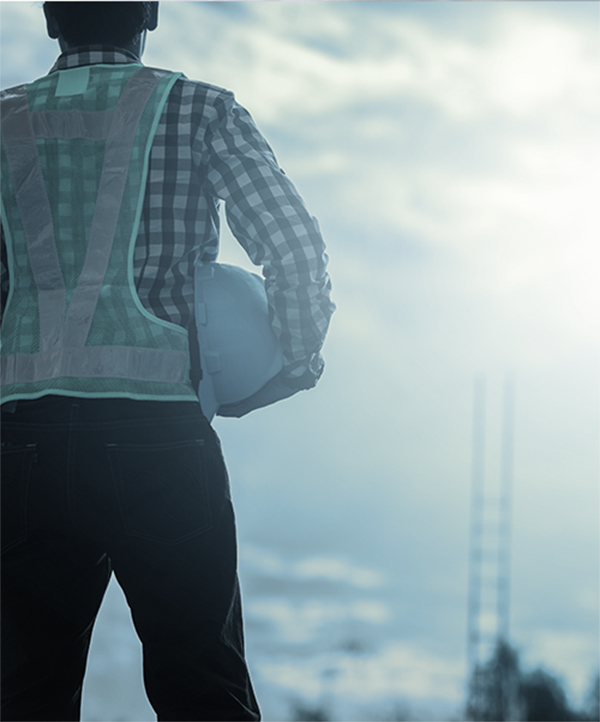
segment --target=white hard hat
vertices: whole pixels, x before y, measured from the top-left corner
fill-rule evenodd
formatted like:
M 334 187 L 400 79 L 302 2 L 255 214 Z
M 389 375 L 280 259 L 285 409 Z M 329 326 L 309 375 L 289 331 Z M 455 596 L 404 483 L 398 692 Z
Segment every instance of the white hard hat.
M 197 263 L 195 271 L 195 309 L 202 374 L 199 390 L 200 402 L 205 415 L 210 421 L 221 405 L 239 402 L 254 394 L 283 368 L 283 357 L 281 348 L 270 324 L 268 304 L 263 278 L 236 266 L 213 262 L 209 263 Z

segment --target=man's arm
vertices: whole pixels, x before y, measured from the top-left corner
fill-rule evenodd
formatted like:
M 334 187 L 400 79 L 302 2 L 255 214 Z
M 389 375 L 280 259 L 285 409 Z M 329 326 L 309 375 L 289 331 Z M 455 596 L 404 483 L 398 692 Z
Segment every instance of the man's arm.
M 270 147 L 258 130 L 248 112 L 236 103 L 232 94 L 224 93 L 215 104 L 219 119 L 212 123 L 205 138 L 208 149 L 206 156 L 208 186 L 214 195 L 226 201 L 227 220 L 234 235 L 257 266 L 262 264 L 273 329 L 280 342 L 284 358 L 284 369 L 255 402 L 278 395 L 283 399 L 299 390 L 314 387 L 321 374 L 324 366 L 320 351 L 335 307 L 330 298 L 331 283 L 326 270 L 327 260 L 324 243 L 316 220 L 310 215 L 297 191 L 278 164 Z

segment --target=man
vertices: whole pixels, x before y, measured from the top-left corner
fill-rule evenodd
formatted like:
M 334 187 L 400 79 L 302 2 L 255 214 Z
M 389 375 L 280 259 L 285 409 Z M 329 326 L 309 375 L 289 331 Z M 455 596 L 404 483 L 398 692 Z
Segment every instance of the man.
M 323 243 L 316 224 L 247 113 L 226 90 L 140 65 L 147 32 L 158 26 L 158 3 L 44 3 L 48 34 L 59 41 L 62 53 L 48 75 L 2 95 L 2 392 L 2 579 L 3 599 L 2 720 L 78 720 L 82 683 L 93 624 L 112 571 L 125 592 L 144 651 L 144 681 L 158 720 L 258 720 L 260 715 L 245 663 L 236 560 L 235 526 L 226 472 L 217 437 L 202 412 L 196 395 L 199 372 L 193 337 L 193 271 L 196 260 L 213 261 L 218 253 L 218 203 L 225 201 L 229 226 L 254 263 L 263 265 L 272 324 L 283 351 L 284 365 L 279 375 L 248 400 L 218 413 L 238 416 L 315 385 L 323 370 L 320 351 L 333 309 Z

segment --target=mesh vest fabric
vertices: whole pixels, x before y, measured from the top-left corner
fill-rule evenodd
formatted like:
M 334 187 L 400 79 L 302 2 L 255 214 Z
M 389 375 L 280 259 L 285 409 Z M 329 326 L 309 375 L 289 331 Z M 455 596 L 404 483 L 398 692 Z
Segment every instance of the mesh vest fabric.
M 126 397 L 136 399 L 193 400 L 197 398 L 189 381 L 188 335 L 185 329 L 152 316 L 140 303 L 133 282 L 132 260 L 144 196 L 150 148 L 167 95 L 179 74 L 155 71 L 136 65 L 95 65 L 51 74 L 14 92 L 25 92 L 50 213 L 61 276 L 53 289 L 41 288 L 33 267 L 32 244 L 28 239 L 13 182 L 15 160 L 10 161 L 7 137 L 2 141 L 2 216 L 6 234 L 11 286 L 2 325 L 3 402 L 15 399 L 36 398 L 49 393 L 85 397 Z M 99 194 L 99 189 L 112 182 L 106 171 L 107 137 L 123 104 L 118 103 L 139 77 L 138 73 L 154 73 L 153 88 L 137 124 L 129 159 L 121 158 L 112 176 L 126 174 L 120 207 L 112 210 L 118 219 L 109 250 L 108 262 L 83 339 L 76 336 L 85 321 L 77 320 L 79 298 L 87 293 L 88 269 L 96 264 L 93 247 L 89 253 L 91 228 L 102 225 L 102 205 L 111 206 L 110 194 Z M 65 312 L 56 334 L 44 327 L 45 298 L 50 306 L 62 292 Z M 164 368 L 173 358 L 173 367 L 182 368 L 171 375 L 163 371 L 148 373 L 157 358 Z M 28 361 L 33 370 L 27 378 Z

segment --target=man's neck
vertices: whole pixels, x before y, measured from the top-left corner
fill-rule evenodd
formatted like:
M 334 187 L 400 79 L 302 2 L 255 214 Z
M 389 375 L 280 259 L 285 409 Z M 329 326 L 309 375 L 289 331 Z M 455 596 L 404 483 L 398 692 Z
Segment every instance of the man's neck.
M 140 59 L 144 51 L 147 31 L 143 31 L 143 32 L 135 36 L 130 43 L 115 46 L 127 51 L 139 59 Z M 62 53 L 73 50 L 77 47 L 70 44 L 61 36 L 59 36 L 58 40 L 60 47 Z M 106 45 L 115 45 L 111 42 L 107 42 Z

